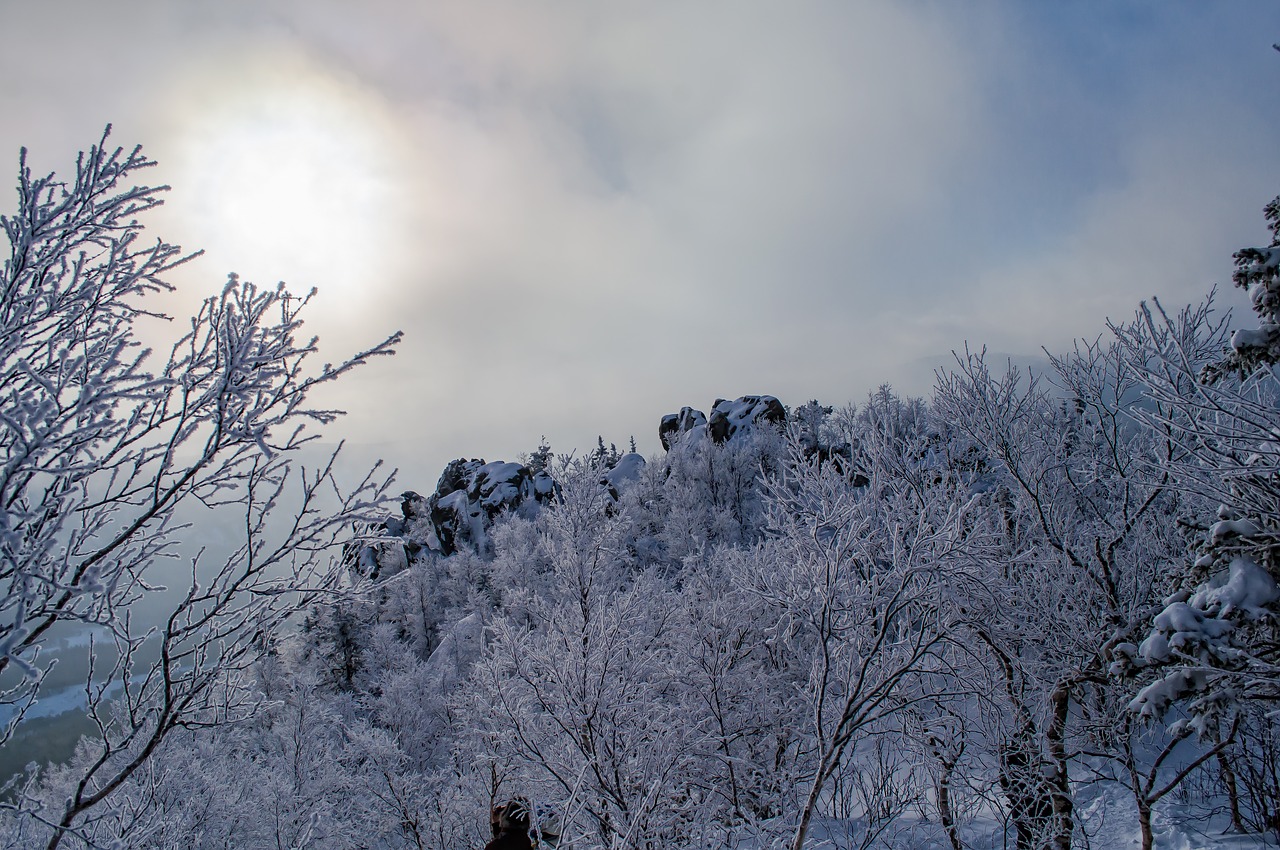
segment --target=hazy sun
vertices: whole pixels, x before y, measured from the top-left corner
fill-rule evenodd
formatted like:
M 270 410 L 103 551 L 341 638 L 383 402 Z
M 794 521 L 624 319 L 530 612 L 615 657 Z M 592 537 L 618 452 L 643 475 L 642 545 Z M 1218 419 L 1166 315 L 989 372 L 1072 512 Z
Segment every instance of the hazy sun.
M 235 71 L 188 79 L 176 133 L 178 160 L 172 179 L 175 189 L 169 200 L 172 213 L 180 216 L 217 265 L 266 285 L 282 279 L 299 292 L 317 285 L 323 293 L 367 288 L 387 275 L 396 262 L 402 241 L 395 232 L 401 219 L 399 181 L 403 169 L 395 126 L 376 98 L 304 61 L 272 59 L 238 64 Z

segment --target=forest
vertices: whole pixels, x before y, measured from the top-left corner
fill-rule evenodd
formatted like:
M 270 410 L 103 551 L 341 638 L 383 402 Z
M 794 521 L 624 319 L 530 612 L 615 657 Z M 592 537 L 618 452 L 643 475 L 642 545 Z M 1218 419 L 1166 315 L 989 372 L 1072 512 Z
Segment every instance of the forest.
M 67 763 L 33 764 L 8 779 L 0 799 L 0 846 L 15 848 L 480 848 L 496 836 L 490 813 L 515 813 L 527 847 L 598 848 L 1078 848 L 1120 845 L 1261 847 L 1280 842 L 1280 588 L 1280 198 L 1264 209 L 1271 244 L 1235 253 L 1233 283 L 1247 293 L 1255 315 L 1230 316 L 1204 301 L 1173 309 L 1155 300 L 1030 372 L 977 349 L 958 352 L 927 398 L 902 397 L 887 385 L 846 406 L 751 395 L 653 417 L 664 451 L 649 457 L 608 444 L 557 454 L 544 440 L 513 461 L 454 460 L 427 496 L 391 481 L 382 466 L 348 482 L 315 436 L 341 430 L 337 412 L 312 405 L 313 391 L 395 351 L 395 335 L 340 363 L 315 366 L 316 344 L 302 334 L 308 299 L 231 277 L 163 350 L 142 342 L 171 271 L 194 256 L 144 235 L 140 220 L 166 189 L 136 182 L 152 161 L 103 137 L 65 181 L 20 170 L 17 212 L 0 218 L 9 248 L 0 282 L 0 673 L 0 749 L 19 741 L 69 653 L 82 653 L 88 731 Z M 181 542 L 215 514 L 235 534 L 226 556 L 180 556 Z

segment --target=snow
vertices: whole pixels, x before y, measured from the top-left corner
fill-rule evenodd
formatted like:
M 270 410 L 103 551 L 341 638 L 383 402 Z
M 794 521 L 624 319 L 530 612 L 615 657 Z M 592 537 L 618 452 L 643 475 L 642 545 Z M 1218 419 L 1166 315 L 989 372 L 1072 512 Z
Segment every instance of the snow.
M 555 482 L 550 475 L 544 471 L 540 471 L 533 476 L 533 489 L 535 497 L 540 502 L 549 499 L 554 495 L 555 489 Z
M 1238 612 L 1252 618 L 1260 618 L 1267 614 L 1266 608 L 1280 599 L 1280 590 L 1272 576 L 1254 561 L 1243 557 L 1237 557 L 1231 562 L 1225 583 L 1212 582 L 1193 596 L 1190 603 L 1197 608 L 1223 616 Z
M 1256 258 L 1245 267 L 1248 272 L 1259 275 L 1275 274 L 1280 267 L 1280 247 L 1274 247 L 1254 248 L 1248 252 Z M 1266 286 L 1257 286 L 1256 290 L 1265 290 Z M 1258 296 L 1255 294 L 1253 299 L 1257 300 Z
M 1273 324 L 1267 323 L 1256 329 L 1239 329 L 1233 332 L 1230 341 L 1232 348 L 1238 351 L 1249 348 L 1268 348 L 1280 332 L 1280 328 Z
M 1184 602 L 1176 602 L 1166 607 L 1155 619 L 1154 624 L 1159 631 L 1167 634 L 1180 632 L 1199 631 L 1204 621 L 1204 616 L 1200 611 Z
M 1252 522 L 1246 519 L 1225 519 L 1217 522 L 1211 527 L 1209 536 L 1211 544 L 1220 542 L 1230 536 L 1249 537 L 1259 534 L 1259 528 Z
M 1157 719 L 1162 717 L 1174 701 L 1194 691 L 1204 675 L 1180 669 L 1165 676 L 1140 690 L 1138 694 L 1128 705 L 1129 710 L 1148 719 Z
M 1169 642 L 1166 636 L 1160 632 L 1154 632 L 1139 646 L 1139 655 L 1149 663 L 1161 663 L 1169 660 L 1171 656 Z
M 629 484 L 639 480 L 642 471 L 647 463 L 639 453 L 628 453 L 621 456 L 615 466 L 603 475 L 602 482 L 619 493 Z
M 473 613 L 456 623 L 428 658 L 425 678 L 429 685 L 428 692 L 423 695 L 425 699 L 441 699 L 466 677 L 472 664 L 479 659 L 484 647 L 484 623 L 479 613 Z
M 782 424 L 786 419 L 786 409 L 776 397 L 769 395 L 746 395 L 733 400 L 716 399 L 709 416 L 689 407 L 683 407 L 679 414 L 669 414 L 663 417 L 660 426 L 660 435 L 669 451 L 682 449 L 688 451 L 710 439 L 718 444 L 737 435 L 748 433 L 763 423 Z
M 523 495 L 518 484 L 527 474 L 526 468 L 517 463 L 500 461 L 486 464 L 477 471 L 475 480 L 481 505 L 490 510 L 497 510 L 504 506 L 518 503 Z
M 749 429 L 753 424 L 768 420 L 771 414 L 776 417 L 782 410 L 781 404 L 775 397 L 767 395 L 758 396 L 748 395 L 731 401 L 719 399 L 713 407 L 707 426 L 715 436 L 717 429 L 722 429 L 724 438 L 730 437 L 742 430 Z
M 464 515 L 467 513 L 468 501 L 466 492 L 463 490 L 456 490 L 439 499 L 437 503 L 438 508 L 453 511 Z
M 1188 806 L 1172 796 L 1157 803 L 1151 816 L 1155 850 L 1260 850 L 1277 846 L 1265 836 L 1227 833 L 1228 824 L 1221 805 Z M 1081 788 L 1075 799 L 1079 830 L 1072 846 L 1117 850 L 1141 847 L 1141 830 L 1131 793 L 1119 782 Z M 903 813 L 871 846 L 885 850 L 951 850 L 951 845 L 937 820 L 922 816 L 914 808 Z M 858 846 L 868 827 L 864 818 L 847 819 L 819 818 L 814 820 L 805 847 L 811 850 L 832 850 Z M 988 812 L 972 815 L 960 829 L 960 839 L 967 850 L 1012 850 L 1016 838 L 999 819 Z M 763 850 L 786 846 L 776 838 L 787 835 L 784 825 L 764 824 L 764 829 L 774 840 L 761 835 L 742 839 L 729 845 L 738 850 Z

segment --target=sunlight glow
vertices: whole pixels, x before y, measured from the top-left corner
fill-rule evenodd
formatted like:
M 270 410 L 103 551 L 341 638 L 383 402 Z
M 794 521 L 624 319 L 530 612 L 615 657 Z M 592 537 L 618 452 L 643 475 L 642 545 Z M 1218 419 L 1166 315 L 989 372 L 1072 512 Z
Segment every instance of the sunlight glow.
M 363 291 L 383 279 L 395 265 L 402 241 L 393 234 L 400 217 L 399 174 L 403 169 L 395 126 L 375 97 L 303 63 L 294 62 L 283 65 L 254 68 L 251 73 L 213 78 L 191 98 L 178 127 L 178 170 L 174 175 L 175 194 L 170 200 L 217 264 L 265 285 L 281 278 L 300 293 L 315 285 L 325 292 Z

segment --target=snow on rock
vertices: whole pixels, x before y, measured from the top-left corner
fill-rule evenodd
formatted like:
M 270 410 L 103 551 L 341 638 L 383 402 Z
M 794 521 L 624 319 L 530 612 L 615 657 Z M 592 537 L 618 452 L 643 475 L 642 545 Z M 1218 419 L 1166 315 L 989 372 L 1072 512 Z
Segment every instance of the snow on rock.
M 468 675 L 471 667 L 480 656 L 484 646 L 484 622 L 479 612 L 469 615 L 455 624 L 427 659 L 424 678 L 428 693 L 433 696 L 443 697 Z
M 604 472 L 600 479 L 600 483 L 607 491 L 611 499 L 615 502 L 620 499 L 622 491 L 631 484 L 638 481 L 646 463 L 645 459 L 638 453 L 631 452 L 622 455 L 613 467 Z
M 668 414 L 662 417 L 659 427 L 659 437 L 664 450 L 670 451 L 672 444 L 682 435 L 695 429 L 706 425 L 707 419 L 703 412 L 685 405 L 678 414 Z
M 407 491 L 401 495 L 401 517 L 387 517 L 384 522 L 365 529 L 354 542 L 344 547 L 344 560 L 354 572 L 374 580 L 388 578 L 405 569 L 413 558 L 425 548 L 438 548 L 427 502 L 417 492 Z
M 691 445 L 708 438 L 720 445 L 738 434 L 747 433 L 764 424 L 779 426 L 784 425 L 787 417 L 785 408 L 777 398 L 769 395 L 747 395 L 733 400 L 715 399 L 709 417 L 691 407 L 684 407 L 679 414 L 669 414 L 663 417 L 659 426 L 659 436 L 665 450 L 670 451 L 675 444 Z
M 723 443 L 740 431 L 749 430 L 755 425 L 766 422 L 775 425 L 786 424 L 786 411 L 780 401 L 772 396 L 744 396 L 732 401 L 717 399 L 708 418 L 708 430 L 715 443 Z
M 545 471 L 534 473 L 525 465 L 508 462 L 487 463 L 481 459 L 456 459 L 447 465 L 433 493 L 425 498 L 411 490 L 401 495 L 401 516 L 389 518 L 365 536 L 363 544 L 348 552 L 348 560 L 356 571 L 371 578 L 386 578 L 406 568 L 414 558 L 425 552 L 449 555 L 464 547 L 483 554 L 489 547 L 489 531 L 496 516 L 505 511 L 530 510 L 553 499 L 556 484 Z
M 548 501 L 554 492 L 554 484 L 545 472 L 532 473 L 527 466 L 509 462 L 486 462 L 481 459 L 456 459 L 447 465 L 439 481 L 436 491 L 428 500 L 437 543 L 435 550 L 446 556 L 465 546 L 482 553 L 488 550 L 488 531 L 494 518 L 503 511 L 514 511 Z
M 404 570 L 408 565 L 409 557 L 404 542 L 396 539 L 381 539 L 369 543 L 359 553 L 357 567 L 359 572 L 375 580 L 391 576 Z
M 532 489 L 525 490 L 521 487 L 531 478 L 531 474 L 527 468 L 519 464 L 510 462 L 493 462 L 482 466 L 478 471 L 474 482 L 475 494 L 481 505 L 487 509 L 500 509 L 505 506 L 519 503 Z

